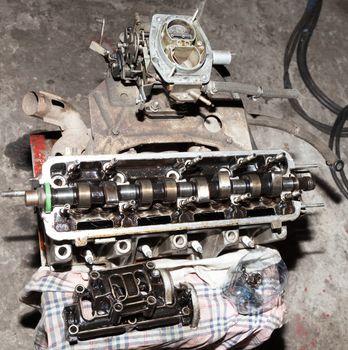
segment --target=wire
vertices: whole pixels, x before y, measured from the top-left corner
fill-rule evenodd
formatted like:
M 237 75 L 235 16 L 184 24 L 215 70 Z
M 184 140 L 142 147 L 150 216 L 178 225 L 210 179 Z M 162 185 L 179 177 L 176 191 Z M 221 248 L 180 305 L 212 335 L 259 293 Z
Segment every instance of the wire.
M 304 13 L 291 35 L 287 44 L 284 56 L 284 69 L 283 82 L 285 88 L 293 88 L 290 78 L 289 67 L 296 49 L 302 37 L 303 33 L 312 33 L 319 17 L 321 8 L 321 0 L 309 0 Z M 304 119 L 323 133 L 330 135 L 332 126 L 318 121 L 310 116 L 307 113 L 296 99 L 290 99 L 290 103 L 294 110 Z M 342 134 L 343 138 L 348 136 L 348 129 L 344 128 Z M 311 36 L 311 34 L 308 38 L 307 48 Z M 307 70 L 309 73 L 307 64 L 306 63 Z M 307 54 L 307 50 L 303 53 Z M 310 77 L 313 83 L 313 80 L 309 74 Z M 303 72 L 302 66 L 301 71 Z
M 333 126 L 323 123 L 313 118 L 306 112 L 298 101 L 294 99 L 289 100 L 292 107 L 299 115 L 313 126 L 324 133 L 330 135 L 329 148 L 334 151 L 339 159 L 341 155 L 340 148 L 341 137 L 348 137 L 348 128 L 343 127 L 348 118 L 348 106 L 344 108 L 340 106 L 325 94 L 314 81 L 308 67 L 307 58 L 309 43 L 321 13 L 322 4 L 322 0 L 308 0 L 306 8 L 300 20 L 291 34 L 285 50 L 284 59 L 284 73 L 283 80 L 285 88 L 292 88 L 292 84 L 290 79 L 289 68 L 296 49 L 297 49 L 297 64 L 301 78 L 312 95 L 326 108 L 333 113 L 338 115 Z M 338 160 L 333 164 L 328 163 L 333 178 L 338 188 L 344 196 L 348 199 L 348 180 L 344 170 L 344 165 L 343 160 Z
M 297 61 L 299 69 L 300 74 L 305 84 L 309 90 L 318 101 L 325 107 L 335 114 L 337 114 L 341 111 L 342 107 L 329 98 L 318 86 L 314 81 L 309 71 L 307 61 L 307 55 L 309 43 L 318 20 L 320 15 L 322 5 L 322 1 L 318 0 L 318 4 L 316 10 L 313 14 L 313 18 L 309 25 L 305 27 L 302 31 L 297 48 Z
M 335 143 L 335 149 L 336 155 L 340 158 L 341 153 L 340 152 L 340 143 L 343 126 L 348 119 L 348 105 L 342 109 L 338 116 L 332 129 L 329 141 L 329 147 L 332 151 Z M 340 179 L 335 170 L 330 167 L 330 171 L 337 186 L 345 197 L 348 199 L 348 180 L 345 173 L 343 168 L 344 164 L 342 163 L 338 170 L 338 174 L 340 175 L 341 179 Z

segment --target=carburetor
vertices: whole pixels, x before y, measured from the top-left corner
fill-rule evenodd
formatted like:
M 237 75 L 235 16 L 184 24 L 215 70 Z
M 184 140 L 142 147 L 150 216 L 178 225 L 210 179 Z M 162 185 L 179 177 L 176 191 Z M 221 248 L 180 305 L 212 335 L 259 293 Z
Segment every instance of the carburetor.
M 179 103 L 195 102 L 199 99 L 210 105 L 209 101 L 200 95 L 202 86 L 209 83 L 213 65 L 225 65 L 231 62 L 232 56 L 229 51 L 213 51 L 205 34 L 195 16 L 162 15 L 157 14 L 153 16 L 150 24 L 146 18 L 136 15 L 134 27 L 127 28 L 125 32 L 121 34 L 117 50 L 111 53 L 95 42 L 92 42 L 90 48 L 103 55 L 109 64 L 112 76 L 116 79 L 120 79 L 126 82 L 135 81 L 139 89 L 138 102 L 144 102 L 153 94 L 153 90 L 162 85 L 168 93 L 170 98 Z
M 31 134 L 34 175 L 33 189 L 26 191 L 3 192 L 2 196 L 24 196 L 26 205 L 36 207 L 41 220 L 40 235 L 43 265 L 69 269 L 76 265 L 101 265 L 111 268 L 163 257 L 181 257 L 192 259 L 215 257 L 226 251 L 274 242 L 286 238 L 287 232 L 285 222 L 297 219 L 303 210 L 301 192 L 314 189 L 313 179 L 307 170 L 296 166 L 289 153 L 281 150 L 253 150 L 246 117 L 240 95 L 255 98 L 294 98 L 297 91 L 280 89 L 275 90 L 229 81 L 212 80 L 213 68 L 230 64 L 232 56 L 230 52 L 213 50 L 198 20 L 197 12 L 192 16 L 155 14 L 151 20 L 136 14 L 134 25 L 125 29 L 115 47 L 107 48 L 93 41 L 89 47 L 103 56 L 108 66 L 108 77 L 89 95 L 91 129 L 87 128 L 80 114 L 68 103 L 58 96 L 43 92 L 30 92 L 23 98 L 23 110 L 28 115 L 35 116 L 60 127 L 61 133 L 57 139 L 51 132 Z

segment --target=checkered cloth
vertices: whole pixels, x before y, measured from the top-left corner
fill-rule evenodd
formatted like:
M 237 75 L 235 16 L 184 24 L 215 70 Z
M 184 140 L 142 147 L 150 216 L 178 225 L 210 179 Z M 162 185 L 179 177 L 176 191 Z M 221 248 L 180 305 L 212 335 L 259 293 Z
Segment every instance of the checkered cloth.
M 33 276 L 31 280 L 26 286 L 21 300 L 30 305 L 38 304 L 36 296 L 41 295 L 40 305 L 42 316 L 36 330 L 36 335 L 34 341 L 35 349 L 50 349 L 61 350 L 65 349 L 84 350 L 139 349 L 230 349 L 253 349 L 268 339 L 274 330 L 282 326 L 284 320 L 285 308 L 281 295 L 272 302 L 272 307 L 250 315 L 240 315 L 231 301 L 224 297 L 222 293 L 222 288 L 213 287 L 201 279 L 193 269 L 184 275 L 185 281 L 193 285 L 197 293 L 200 311 L 200 319 L 197 328 L 179 325 L 164 327 L 142 331 L 134 330 L 125 334 L 83 341 L 71 347 L 65 338 L 65 326 L 63 318 L 63 308 L 73 302 L 73 292 L 76 284 L 88 285 L 88 275 L 84 272 L 69 272 L 63 273 L 53 272 L 46 268 L 40 268 Z

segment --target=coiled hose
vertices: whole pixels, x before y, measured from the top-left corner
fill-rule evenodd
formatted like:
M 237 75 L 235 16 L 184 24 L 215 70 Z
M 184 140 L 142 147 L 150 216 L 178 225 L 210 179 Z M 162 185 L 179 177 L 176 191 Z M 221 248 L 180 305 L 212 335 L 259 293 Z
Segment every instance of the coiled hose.
M 335 153 L 339 159 L 341 155 L 340 150 L 340 138 L 348 136 L 348 128 L 344 127 L 345 122 L 347 121 L 348 107 L 343 108 L 326 95 L 318 86 L 313 79 L 310 73 L 307 62 L 307 56 L 309 44 L 320 15 L 322 6 L 322 0 L 308 0 L 304 13 L 291 35 L 287 44 L 284 56 L 284 77 L 283 75 L 284 88 L 291 89 L 292 85 L 289 72 L 289 67 L 293 56 L 297 47 L 297 65 L 301 76 L 307 88 L 312 94 L 322 105 L 333 113 L 337 115 L 336 121 L 333 126 L 320 122 L 308 115 L 299 102 L 295 99 L 290 99 L 290 104 L 297 113 L 308 122 L 322 132 L 330 135 L 329 147 L 333 150 L 335 145 Z M 344 196 L 348 199 L 348 181 L 344 171 L 344 165 L 343 161 L 338 161 L 335 165 L 329 164 L 332 176 L 338 188 Z

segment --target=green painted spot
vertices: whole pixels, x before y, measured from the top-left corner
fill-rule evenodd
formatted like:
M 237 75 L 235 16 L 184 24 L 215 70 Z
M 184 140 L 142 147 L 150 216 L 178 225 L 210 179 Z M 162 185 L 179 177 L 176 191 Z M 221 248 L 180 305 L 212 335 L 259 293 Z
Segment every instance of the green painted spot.
M 45 213 L 50 213 L 52 210 L 52 201 L 51 192 L 51 188 L 49 183 L 45 183 L 44 185 L 45 195 L 46 193 L 45 208 Z

